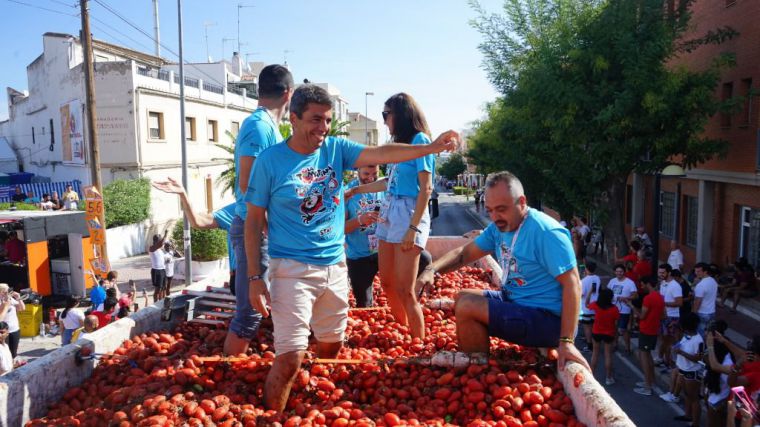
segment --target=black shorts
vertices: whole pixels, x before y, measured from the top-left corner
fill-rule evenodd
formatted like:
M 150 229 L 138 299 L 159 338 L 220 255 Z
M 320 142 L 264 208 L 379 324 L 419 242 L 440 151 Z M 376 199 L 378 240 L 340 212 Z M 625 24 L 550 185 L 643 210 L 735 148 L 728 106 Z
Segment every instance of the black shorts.
M 639 333 L 638 342 L 638 346 L 639 350 L 646 351 L 652 351 L 655 349 L 657 341 L 657 335 L 650 335 Z
M 679 369 L 679 373 L 685 380 L 700 381 L 702 380 L 701 372 L 699 371 L 686 371 Z
M 594 315 L 592 314 L 584 314 L 580 316 L 579 323 L 585 325 L 589 325 L 593 324 L 594 319 Z
M 164 288 L 166 280 L 166 269 L 151 269 L 151 280 L 152 284 L 155 288 L 160 289 Z
M 592 334 L 592 335 L 594 342 L 612 343 L 614 340 L 614 336 L 603 334 Z
M 347 266 L 349 279 L 353 294 L 355 298 L 357 307 L 371 307 L 373 304 L 373 281 L 378 271 L 378 255 L 374 254 L 369 256 L 355 259 L 347 259 Z

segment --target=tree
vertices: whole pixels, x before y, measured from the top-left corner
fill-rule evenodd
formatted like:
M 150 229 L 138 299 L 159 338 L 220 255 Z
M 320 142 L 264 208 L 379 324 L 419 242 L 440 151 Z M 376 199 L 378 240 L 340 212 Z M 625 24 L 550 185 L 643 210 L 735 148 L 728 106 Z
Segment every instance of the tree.
M 459 174 L 462 174 L 466 169 L 466 164 L 462 155 L 458 153 L 453 153 L 446 162 L 442 163 L 438 168 L 438 173 L 443 176 L 450 180 L 455 180 Z
M 479 16 L 473 23 L 485 38 L 480 47 L 489 77 L 502 96 L 488 108 L 488 117 L 479 123 L 470 143 L 469 157 L 484 172 L 507 168 L 521 178 L 530 197 L 539 199 L 561 212 L 564 216 L 593 209 L 603 218 L 609 246 L 626 247 L 623 217 L 627 177 L 633 172 L 649 173 L 659 170 L 671 160 L 690 167 L 725 152 L 725 142 L 703 138 L 702 132 L 709 117 L 726 106 L 714 97 L 721 69 L 734 61 L 729 53 L 715 58 L 713 65 L 695 72 L 673 64 L 678 55 L 708 43 L 718 43 L 737 34 L 729 28 L 716 29 L 696 39 L 688 39 L 692 0 L 614 0 L 506 0 L 503 15 L 486 13 L 477 3 L 472 3 Z
M 335 111 L 332 114 L 332 119 L 330 123 L 330 128 L 328 132 L 328 136 L 349 136 L 349 131 L 347 130 L 350 125 L 351 121 L 341 121 L 336 118 Z
M 226 135 L 231 139 L 232 143 L 231 145 L 217 143 L 213 144 L 218 148 L 226 152 L 230 156 L 219 158 L 212 158 L 212 161 L 223 160 L 227 168 L 220 175 L 216 185 L 217 187 L 221 187 L 223 195 L 228 191 L 233 192 L 235 187 L 236 177 L 236 173 L 234 159 L 234 146 L 237 136 L 233 134 L 229 131 L 225 131 Z

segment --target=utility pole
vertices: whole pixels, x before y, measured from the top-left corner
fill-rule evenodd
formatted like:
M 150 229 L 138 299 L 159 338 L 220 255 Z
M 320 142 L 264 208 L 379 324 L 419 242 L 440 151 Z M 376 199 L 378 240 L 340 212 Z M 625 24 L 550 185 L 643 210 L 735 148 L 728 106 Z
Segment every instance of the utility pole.
M 160 57 L 160 40 L 159 17 L 159 9 L 158 0 L 153 0 L 154 29 L 155 51 L 155 56 Z
M 89 22 L 89 9 L 88 0 L 80 0 L 81 27 L 80 40 L 83 49 L 86 105 L 86 120 L 88 124 L 87 128 L 90 150 L 91 174 L 92 185 L 102 194 L 103 189 L 101 179 L 99 146 L 97 136 L 96 109 L 94 79 L 94 71 L 92 39 Z M 101 248 L 101 254 L 99 254 L 103 259 L 107 259 L 107 250 L 105 241 Z M 104 231 L 106 227 L 104 214 L 101 212 L 99 220 Z
M 180 97 L 180 119 L 181 141 L 182 182 L 185 188 L 189 193 L 189 187 L 187 165 L 187 145 L 185 119 L 185 90 L 183 46 L 182 17 L 182 0 L 177 0 L 178 8 L 178 29 L 179 59 Z M 183 233 L 185 264 L 185 286 L 192 284 L 192 264 L 191 241 L 191 230 L 188 216 L 185 212 L 183 216 Z

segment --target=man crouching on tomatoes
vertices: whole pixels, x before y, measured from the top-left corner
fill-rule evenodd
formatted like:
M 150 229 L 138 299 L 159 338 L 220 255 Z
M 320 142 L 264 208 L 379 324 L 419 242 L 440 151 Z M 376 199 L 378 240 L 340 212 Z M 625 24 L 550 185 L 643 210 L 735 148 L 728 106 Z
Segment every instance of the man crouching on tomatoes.
M 490 344 L 488 336 L 495 336 L 516 344 L 537 347 L 558 347 L 559 368 L 563 369 L 566 361 L 573 360 L 589 368 L 587 362 L 574 345 L 574 339 L 579 312 L 581 288 L 575 257 L 569 232 L 549 216 L 528 206 L 522 185 L 518 178 L 509 172 L 503 171 L 488 175 L 486 182 L 485 207 L 493 222 L 471 243 L 448 252 L 426 268 L 417 281 L 417 292 L 433 283 L 435 273 L 455 270 L 488 255 L 493 255 L 503 270 L 502 289 L 498 291 L 463 290 L 457 297 L 455 309 L 459 347 L 461 351 L 472 353 L 488 353 Z

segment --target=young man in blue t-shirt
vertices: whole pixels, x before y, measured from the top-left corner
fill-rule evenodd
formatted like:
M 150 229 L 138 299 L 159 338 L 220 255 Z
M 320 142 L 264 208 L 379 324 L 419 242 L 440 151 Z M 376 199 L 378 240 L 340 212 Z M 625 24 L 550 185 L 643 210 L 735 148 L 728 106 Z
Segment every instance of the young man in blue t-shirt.
M 293 135 L 283 144 L 277 144 L 263 152 L 256 162 L 245 199 L 248 204 L 245 235 L 251 305 L 264 316 L 270 315 L 265 303 L 270 302 L 274 329 L 275 360 L 266 380 L 264 401 L 266 408 L 280 411 L 284 409 L 294 379 L 304 357 L 311 330 L 317 341 L 317 356 L 323 358 L 334 358 L 341 348 L 348 315 L 348 288 L 344 246 L 345 206 L 343 202 L 342 175 L 347 169 L 388 162 L 399 162 L 455 148 L 458 135 L 453 131 L 445 132 L 429 145 L 388 144 L 378 147 L 368 147 L 342 138 L 328 137 L 332 115 L 332 101 L 325 89 L 306 83 L 294 92 L 290 106 L 290 120 L 293 126 Z M 270 266 L 270 290 L 263 281 L 263 271 L 258 269 L 260 258 L 260 242 L 264 226 L 268 226 Z
M 528 207 L 521 182 L 511 173 L 505 171 L 489 175 L 486 181 L 485 206 L 493 222 L 471 243 L 448 252 L 427 268 L 417 281 L 418 289 L 433 284 L 435 271 L 446 272 L 471 263 L 487 255 L 493 255 L 503 270 L 503 282 L 501 291 L 464 290 L 457 298 L 455 309 L 459 347 L 462 351 L 476 353 L 489 351 L 489 336 L 496 336 L 516 344 L 540 347 L 559 347 L 559 368 L 563 369 L 566 361 L 573 360 L 589 368 L 587 363 L 574 344 L 580 305 L 581 286 L 571 239 L 568 231 L 546 214 Z
M 279 124 L 284 115 L 293 92 L 294 84 L 291 74 L 286 67 L 279 65 L 270 65 L 261 70 L 258 83 L 259 107 L 243 122 L 236 140 L 234 155 L 236 174 L 235 192 L 237 204 L 234 218 L 229 231 L 233 252 L 237 263 L 234 287 L 236 298 L 236 309 L 224 345 L 224 354 L 235 355 L 246 352 L 252 339 L 257 333 L 261 315 L 252 308 L 248 298 L 247 262 L 244 239 L 244 225 L 247 209 L 244 199 L 256 158 L 265 150 L 283 140 L 279 130 Z M 260 241 L 260 251 L 261 255 L 256 271 L 264 274 L 268 265 L 267 240 L 264 236 Z

